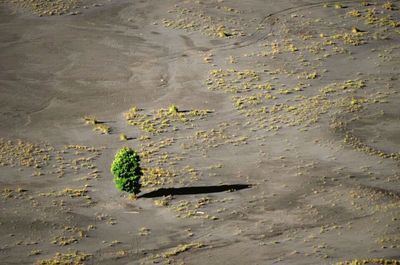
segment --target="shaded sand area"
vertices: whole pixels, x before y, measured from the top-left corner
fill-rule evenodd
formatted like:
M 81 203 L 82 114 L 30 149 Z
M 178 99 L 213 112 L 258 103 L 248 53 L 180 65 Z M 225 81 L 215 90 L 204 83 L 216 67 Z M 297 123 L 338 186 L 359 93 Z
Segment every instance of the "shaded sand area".
M 81 1 L 77 0 L 44 1 L 1 0 L 0 8 L 0 264 L 365 264 L 400 264 L 400 97 L 399 93 L 400 51 L 400 2 L 367 1 L 320 2 L 316 1 L 212 0 Z M 115 189 L 109 169 L 114 153 L 124 145 L 139 150 L 144 170 L 142 191 L 136 199 Z

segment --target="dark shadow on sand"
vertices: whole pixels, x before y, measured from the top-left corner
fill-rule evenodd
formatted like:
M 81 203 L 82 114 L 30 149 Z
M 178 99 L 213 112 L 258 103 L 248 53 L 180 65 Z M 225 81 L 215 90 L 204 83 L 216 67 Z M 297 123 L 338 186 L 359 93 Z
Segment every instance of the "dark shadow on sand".
M 194 110 L 178 110 L 178 113 L 189 113 Z M 207 113 L 209 114 L 215 112 L 211 110 L 206 110 Z
M 179 187 L 181 188 L 161 188 L 157 190 L 143 194 L 138 196 L 138 198 L 152 198 L 165 196 L 172 195 L 185 195 L 200 194 L 215 193 L 229 191 L 231 192 L 249 188 L 253 185 L 250 184 L 234 184 L 230 185 L 208 186 Z

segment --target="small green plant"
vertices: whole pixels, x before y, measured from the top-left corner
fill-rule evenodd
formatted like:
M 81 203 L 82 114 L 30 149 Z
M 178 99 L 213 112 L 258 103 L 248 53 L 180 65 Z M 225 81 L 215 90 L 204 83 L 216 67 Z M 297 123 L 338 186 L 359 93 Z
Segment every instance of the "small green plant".
M 179 112 L 178 107 L 174 104 L 170 105 L 170 106 L 168 110 L 168 114 L 172 114 L 173 115 L 178 113 Z
M 115 184 L 118 190 L 127 192 L 135 194 L 139 193 L 141 185 L 140 183 L 140 179 L 143 174 L 142 170 L 140 166 L 140 158 L 138 154 L 132 148 L 124 147 L 118 151 L 113 162 L 111 166 L 111 172 L 113 175 Z
M 348 12 L 347 11 L 347 16 L 356 17 L 361 17 L 361 13 L 357 10 L 352 10 Z
M 82 119 L 84 119 L 85 123 L 90 125 L 94 125 L 98 123 L 98 121 L 95 116 L 86 116 Z
M 127 135 L 123 133 L 122 132 L 119 136 L 120 141 L 127 141 L 128 139 Z
M 93 129 L 94 131 L 98 131 L 102 134 L 110 134 L 111 129 L 108 125 L 104 124 L 97 124 Z
M 336 8 L 334 9 L 341 9 L 345 7 L 340 3 L 335 3 L 334 7 Z
M 389 10 L 394 10 L 395 8 L 394 4 L 390 1 L 386 1 L 388 2 L 385 2 L 382 6 L 384 9 Z

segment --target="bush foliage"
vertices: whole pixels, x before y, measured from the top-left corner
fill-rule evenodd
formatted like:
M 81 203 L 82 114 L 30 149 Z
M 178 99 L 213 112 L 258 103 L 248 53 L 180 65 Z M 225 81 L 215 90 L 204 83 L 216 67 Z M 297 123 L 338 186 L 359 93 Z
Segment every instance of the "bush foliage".
M 136 194 L 140 192 L 140 179 L 143 174 L 140 165 L 140 157 L 132 148 L 124 147 L 118 151 L 113 162 L 111 166 L 111 172 L 114 176 L 114 181 L 116 186 L 120 191 L 124 191 Z

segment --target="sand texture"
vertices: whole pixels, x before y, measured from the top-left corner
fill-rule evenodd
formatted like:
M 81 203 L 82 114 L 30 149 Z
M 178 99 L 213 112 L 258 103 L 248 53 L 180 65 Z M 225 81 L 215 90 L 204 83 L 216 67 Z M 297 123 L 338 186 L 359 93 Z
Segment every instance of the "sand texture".
M 261 264 L 354 264 L 400 264 L 400 1 L 334 1 L 200 0 L 81 0 L 0 0 L 0 264 L 113 264 Z M 116 190 L 109 168 L 116 152 L 125 145 L 138 151 L 143 169 L 142 188 L 137 198 Z

